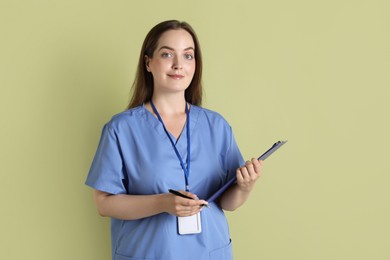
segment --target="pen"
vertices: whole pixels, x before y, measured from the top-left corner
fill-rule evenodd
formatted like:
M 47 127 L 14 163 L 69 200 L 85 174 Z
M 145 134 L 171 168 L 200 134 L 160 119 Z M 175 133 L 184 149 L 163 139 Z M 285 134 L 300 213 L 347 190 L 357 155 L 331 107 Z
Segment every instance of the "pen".
M 194 199 L 181 193 L 175 190 L 171 189 L 168 190 L 168 191 L 173 194 L 180 197 L 190 199 Z M 201 206 L 205 206 L 209 208 L 210 208 L 210 206 L 206 204 L 202 204 Z

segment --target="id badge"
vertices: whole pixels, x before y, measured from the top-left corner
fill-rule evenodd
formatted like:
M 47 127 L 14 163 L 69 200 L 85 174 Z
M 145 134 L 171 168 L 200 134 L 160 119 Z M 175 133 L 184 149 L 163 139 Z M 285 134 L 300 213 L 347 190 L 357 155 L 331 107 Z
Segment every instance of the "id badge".
M 191 216 L 183 217 L 177 217 L 178 221 L 178 233 L 181 235 L 192 234 L 196 234 L 201 232 L 201 217 L 200 212 L 196 214 Z

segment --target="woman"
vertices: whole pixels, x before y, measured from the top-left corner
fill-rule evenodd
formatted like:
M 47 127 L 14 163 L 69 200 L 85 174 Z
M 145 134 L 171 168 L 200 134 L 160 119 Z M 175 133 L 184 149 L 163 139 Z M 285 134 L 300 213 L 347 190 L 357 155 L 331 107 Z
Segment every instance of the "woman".
M 157 25 L 148 33 L 143 44 L 134 85 L 134 93 L 127 110 L 113 117 L 104 127 L 100 142 L 87 179 L 86 184 L 94 188 L 94 195 L 99 215 L 111 217 L 111 227 L 113 260 L 133 259 L 232 259 L 229 229 L 223 210 L 235 210 L 246 201 L 256 181 L 261 176 L 262 162 L 255 159 L 244 162 L 236 143 L 230 126 L 219 114 L 200 107 L 202 95 L 201 77 L 202 73 L 201 51 L 196 34 L 189 24 L 173 20 L 163 22 Z M 208 204 L 205 200 L 233 176 L 237 176 L 237 184 L 228 189 L 217 202 L 210 203 L 210 209 L 202 206 Z M 178 225 L 184 219 L 193 219 L 194 215 L 201 225 L 201 229 L 184 235 Z M 184 198 L 168 192 L 169 189 L 174 189 L 191 198 Z

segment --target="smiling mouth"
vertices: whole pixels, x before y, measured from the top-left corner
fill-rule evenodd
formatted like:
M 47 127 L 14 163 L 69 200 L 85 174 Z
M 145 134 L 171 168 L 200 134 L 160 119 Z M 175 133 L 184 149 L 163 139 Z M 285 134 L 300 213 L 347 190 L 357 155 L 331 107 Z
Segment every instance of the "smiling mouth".
M 176 79 L 176 80 L 181 79 L 185 76 L 181 75 L 175 74 L 169 74 L 171 75 L 167 75 L 171 78 Z

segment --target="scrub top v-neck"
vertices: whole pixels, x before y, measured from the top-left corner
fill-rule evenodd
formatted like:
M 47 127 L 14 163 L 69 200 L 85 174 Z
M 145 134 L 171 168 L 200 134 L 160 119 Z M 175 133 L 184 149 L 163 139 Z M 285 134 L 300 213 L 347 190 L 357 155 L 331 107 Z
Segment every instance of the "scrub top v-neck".
M 112 194 L 148 195 L 166 193 L 170 189 L 185 190 L 183 171 L 169 140 L 159 120 L 143 105 L 116 115 L 104 126 L 100 142 L 86 181 L 87 186 Z M 230 236 L 226 217 L 217 204 L 211 203 L 211 209 L 204 208 L 202 212 L 202 233 L 185 236 L 180 236 L 177 232 L 176 217 L 167 213 L 162 213 L 151 217 L 130 221 L 111 218 L 111 228 L 113 259 L 119 260 L 130 259 L 165 259 L 170 260 L 197 259 L 231 259 L 231 251 Z M 235 141 L 230 125 L 218 113 L 192 105 L 190 111 L 191 159 L 191 173 L 189 180 L 192 192 L 202 199 L 208 197 L 231 178 L 235 175 L 236 170 L 244 161 Z M 187 158 L 187 132 L 185 126 L 176 144 L 178 150 L 182 158 Z

